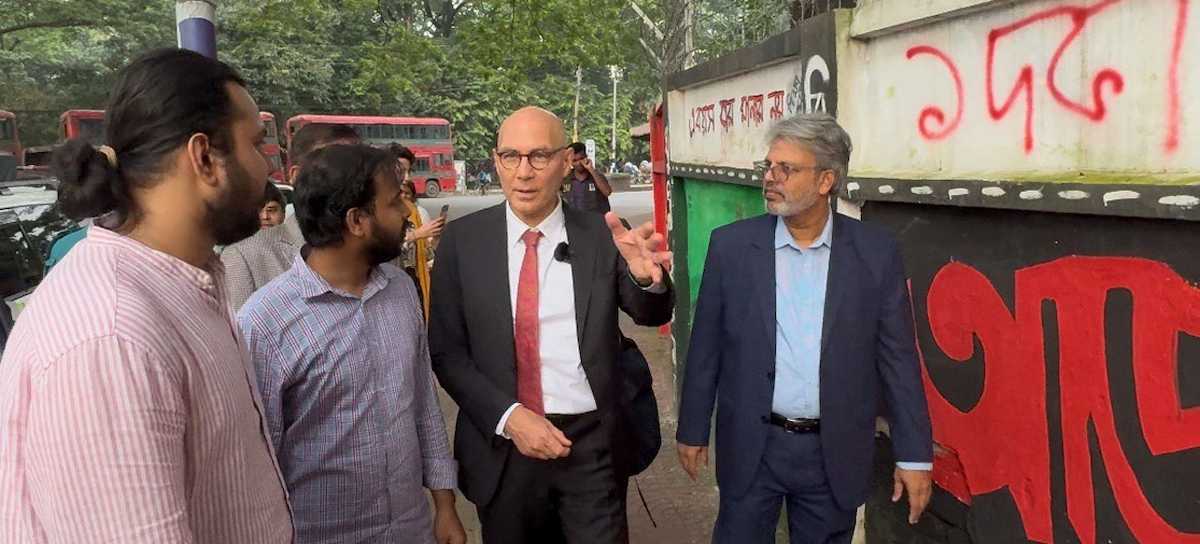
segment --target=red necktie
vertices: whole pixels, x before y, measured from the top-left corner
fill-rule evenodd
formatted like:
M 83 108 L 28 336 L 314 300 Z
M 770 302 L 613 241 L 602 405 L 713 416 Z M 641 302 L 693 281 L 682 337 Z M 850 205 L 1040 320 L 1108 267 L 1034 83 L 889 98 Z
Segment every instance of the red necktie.
M 518 282 L 515 327 L 515 338 L 517 389 L 518 401 L 526 408 L 540 415 L 544 415 L 540 362 L 539 315 L 539 289 L 537 245 L 542 233 L 528 229 L 521 238 L 526 247 Z

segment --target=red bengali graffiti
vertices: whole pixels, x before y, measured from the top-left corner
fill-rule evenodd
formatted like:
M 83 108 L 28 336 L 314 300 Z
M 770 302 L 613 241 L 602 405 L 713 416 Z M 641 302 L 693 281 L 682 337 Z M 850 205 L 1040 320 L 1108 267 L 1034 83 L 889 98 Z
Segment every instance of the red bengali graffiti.
M 736 100 L 734 99 L 723 99 L 719 101 L 720 109 L 720 124 L 723 130 L 727 131 L 734 125 L 734 118 L 733 107 Z
M 1189 6 L 1190 0 L 1177 0 L 1176 25 L 1174 31 L 1174 35 L 1168 75 L 1168 92 L 1167 132 L 1164 143 L 1165 149 L 1169 154 L 1177 150 L 1179 143 L 1179 133 L 1181 120 L 1180 105 L 1180 84 L 1179 75 L 1183 45 L 1186 34 Z
M 1117 437 L 1105 349 L 1105 304 L 1110 290 L 1126 290 L 1132 295 L 1132 358 L 1137 415 L 1151 454 L 1160 455 L 1200 448 L 1200 408 L 1184 408 L 1179 397 L 1177 352 L 1180 333 L 1200 337 L 1200 291 L 1161 262 L 1136 258 L 1069 257 L 1015 271 L 1015 301 L 1011 312 L 986 276 L 964 263 L 946 264 L 932 279 L 927 298 L 927 317 L 934 342 L 951 360 L 968 361 L 974 354 L 974 341 L 978 338 L 985 360 L 984 390 L 976 406 L 962 412 L 942 396 L 922 364 L 936 442 L 954 454 L 935 458 L 935 481 L 969 503 L 972 496 L 1007 488 L 1014 499 L 1029 539 L 1047 543 L 1053 540 L 1050 499 L 1049 422 L 1045 419 L 1047 388 L 1041 303 L 1053 300 L 1057 309 L 1065 494 L 1069 522 L 1083 544 L 1095 544 L 1096 521 L 1092 456 L 1087 440 L 1090 421 L 1099 440 L 1099 455 L 1122 518 L 1138 542 L 1200 542 L 1200 535 L 1181 533 L 1165 521 L 1148 501 Z
M 698 132 L 702 135 L 706 135 L 714 130 L 716 125 L 715 116 L 715 104 L 709 104 L 704 106 L 694 107 L 688 120 L 689 126 L 689 137 L 694 137 Z
M 784 114 L 785 100 L 785 93 L 783 90 L 771 91 L 767 96 L 771 101 L 771 107 L 769 111 L 769 116 L 772 121 L 782 119 Z
M 756 95 L 750 95 L 741 97 L 741 102 L 740 107 L 742 123 L 747 126 L 753 125 L 757 126 L 762 124 L 764 117 L 763 106 L 764 102 L 764 98 L 761 93 Z
M 919 131 L 923 137 L 929 140 L 938 140 L 943 139 L 953 133 L 958 127 L 962 119 L 964 108 L 964 93 L 962 80 L 958 68 L 948 55 L 933 46 L 916 46 L 909 49 L 906 55 L 909 60 L 920 55 L 930 55 L 940 60 L 948 69 L 953 79 L 956 99 L 956 109 L 953 118 L 947 123 L 944 111 L 936 106 L 927 106 L 921 110 L 918 122 Z M 932 126 L 935 122 L 940 129 Z
M 1007 90 L 998 92 L 996 78 L 998 45 L 1002 40 L 1038 23 L 1063 18 L 1070 20 L 1070 30 L 1055 49 L 1045 73 L 1046 88 L 1056 104 L 1092 122 L 1104 122 L 1110 109 L 1105 97 L 1122 94 L 1126 78 L 1114 68 L 1102 68 L 1091 79 L 1089 96 L 1082 100 L 1069 97 L 1060 87 L 1058 77 L 1061 60 L 1094 18 L 1124 0 L 1102 0 L 1091 5 L 1065 5 L 1043 10 L 1009 24 L 991 29 L 988 34 L 985 64 L 985 84 L 987 111 L 991 119 L 998 121 L 1008 116 L 1021 100 L 1024 106 L 1023 131 L 1023 150 L 1031 154 L 1035 142 L 1033 123 L 1035 112 L 1035 69 L 1030 63 L 1017 68 L 1015 80 Z M 1168 70 L 1164 148 L 1167 153 L 1174 153 L 1179 146 L 1181 120 L 1180 99 L 1180 84 L 1181 59 L 1186 35 L 1190 0 L 1176 0 L 1176 14 Z M 907 50 L 908 60 L 920 55 L 933 55 L 946 65 L 954 79 L 959 114 L 947 123 L 945 112 L 936 106 L 927 106 L 922 109 L 918 122 L 918 128 L 922 136 L 930 140 L 940 140 L 954 132 L 961 117 L 963 100 L 962 83 L 955 62 L 940 50 L 928 45 L 919 45 Z

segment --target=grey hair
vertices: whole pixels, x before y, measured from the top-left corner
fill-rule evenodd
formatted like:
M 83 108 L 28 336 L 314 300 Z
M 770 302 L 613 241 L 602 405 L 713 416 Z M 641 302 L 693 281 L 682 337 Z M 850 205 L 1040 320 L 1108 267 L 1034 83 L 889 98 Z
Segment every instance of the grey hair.
M 782 119 L 769 129 L 767 140 L 768 144 L 772 144 L 779 140 L 785 140 L 805 147 L 817 159 L 817 166 L 830 169 L 835 173 L 834 192 L 841 186 L 847 175 L 852 146 L 851 138 L 832 116 L 826 113 L 803 113 Z

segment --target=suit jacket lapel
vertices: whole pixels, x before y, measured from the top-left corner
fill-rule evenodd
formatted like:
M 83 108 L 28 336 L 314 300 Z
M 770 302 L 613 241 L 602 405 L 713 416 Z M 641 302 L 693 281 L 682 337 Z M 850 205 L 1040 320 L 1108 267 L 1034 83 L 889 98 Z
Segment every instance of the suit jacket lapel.
M 821 341 L 821 350 L 822 362 L 827 351 L 838 311 L 842 307 L 848 291 L 855 283 L 853 276 L 858 273 L 854 265 L 855 251 L 851 231 L 843 227 L 846 220 L 834 211 L 832 225 L 832 240 L 827 282 Z
M 506 324 L 509 331 L 513 330 L 513 315 L 509 277 L 508 250 L 507 225 L 504 204 L 493 208 L 493 216 L 488 222 L 494 226 L 475 234 L 477 242 L 476 248 L 477 266 L 466 268 L 470 270 L 481 271 L 480 277 L 485 286 L 485 292 L 497 294 L 493 298 L 494 303 L 490 305 L 492 316 L 491 321 L 498 325 Z M 510 334 L 507 349 L 515 362 L 515 348 Z
M 578 338 L 582 351 L 585 335 L 585 328 L 593 280 L 599 248 L 598 233 L 577 212 L 565 204 L 563 208 L 569 247 L 569 262 L 571 266 L 575 304 L 575 312 Z
M 774 237 L 777 218 L 773 216 L 763 216 L 760 227 L 750 241 L 748 258 L 751 284 L 754 286 L 755 304 L 760 311 L 769 354 L 769 363 L 774 366 L 776 346 L 777 319 L 776 312 L 776 275 Z

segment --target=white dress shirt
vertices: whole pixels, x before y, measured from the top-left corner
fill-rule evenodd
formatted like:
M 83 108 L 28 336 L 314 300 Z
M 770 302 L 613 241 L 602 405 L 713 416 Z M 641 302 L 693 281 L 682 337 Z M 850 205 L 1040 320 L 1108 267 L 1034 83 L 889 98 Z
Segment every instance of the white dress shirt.
M 554 259 L 555 247 L 568 240 L 563 209 L 561 201 L 554 211 L 533 229 L 544 233 L 537 245 L 539 289 L 538 305 L 539 327 L 539 348 L 544 409 L 547 414 L 581 414 L 596 410 L 597 405 L 582 365 L 578 339 L 572 270 L 569 262 L 560 262 Z M 521 237 L 530 227 L 520 220 L 506 203 L 508 273 L 511 305 L 515 326 L 515 317 L 518 283 L 526 249 Z M 495 433 L 503 436 L 506 422 L 518 403 L 512 405 L 500 419 Z

